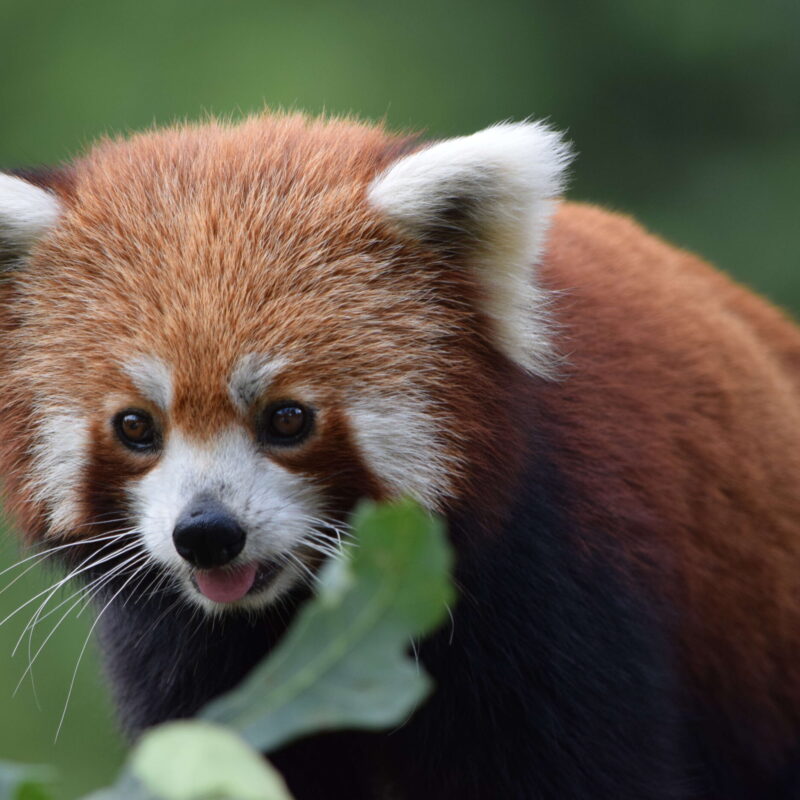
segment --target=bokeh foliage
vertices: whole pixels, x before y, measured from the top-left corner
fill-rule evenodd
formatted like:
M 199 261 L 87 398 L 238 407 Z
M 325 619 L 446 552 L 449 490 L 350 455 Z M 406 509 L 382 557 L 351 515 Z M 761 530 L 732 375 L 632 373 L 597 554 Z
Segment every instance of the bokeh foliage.
M 568 133 L 578 152 L 569 195 L 633 213 L 654 231 L 699 252 L 796 314 L 800 309 L 799 231 L 800 183 L 800 4 L 793 0 L 611 0 L 592 2 L 585 0 L 406 0 L 302 0 L 292 3 L 269 0 L 141 0 L 135 4 L 107 0 L 0 0 L 0 166 L 52 163 L 75 155 L 97 136 L 209 113 L 237 114 L 275 106 L 385 118 L 392 127 L 426 130 L 432 137 L 464 133 L 506 118 L 546 117 Z M 77 654 L 87 630 L 87 615 L 63 628 L 48 645 L 34 670 L 42 711 L 37 710 L 28 681 L 15 699 L 10 695 L 27 662 L 25 653 L 9 658 L 22 624 L 0 626 L 0 758 L 55 763 L 65 774 L 66 797 L 92 787 L 115 772 L 121 754 L 97 664 L 91 652 L 81 667 L 60 742 L 52 743 Z M 0 619 L 47 579 L 34 573 L 0 596 Z M 8 542 L 0 553 L 0 570 L 16 556 Z

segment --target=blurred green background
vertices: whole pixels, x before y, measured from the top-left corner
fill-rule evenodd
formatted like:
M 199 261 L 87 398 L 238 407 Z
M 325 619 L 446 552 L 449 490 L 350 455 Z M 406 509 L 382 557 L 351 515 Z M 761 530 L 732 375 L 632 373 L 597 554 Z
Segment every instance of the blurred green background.
M 356 114 L 438 136 L 468 133 L 497 120 L 542 116 L 567 133 L 579 153 L 568 195 L 632 213 L 654 231 L 701 254 L 796 314 L 800 308 L 800 46 L 800 4 L 795 0 L 614 0 L 535 0 L 368 2 L 363 0 L 268 2 L 262 0 L 102 1 L 0 0 L 0 167 L 53 163 L 73 156 L 100 134 L 135 129 L 210 112 L 235 115 L 269 106 Z M 62 797 L 74 797 L 112 777 L 122 754 L 95 654 L 91 648 L 82 662 L 59 741 L 53 742 L 75 664 L 90 625 L 90 613 L 65 622 L 36 661 L 37 704 L 28 679 L 14 698 L 12 692 L 27 664 L 27 644 L 14 659 L 10 652 L 38 601 L 0 627 L 0 758 L 53 763 L 63 773 Z M 0 619 L 57 577 L 34 571 L 0 594 Z M 0 570 L 20 556 L 4 536 Z M 39 643 L 61 614 L 55 614 L 36 628 Z M 0 575 L 0 590 L 18 573 Z

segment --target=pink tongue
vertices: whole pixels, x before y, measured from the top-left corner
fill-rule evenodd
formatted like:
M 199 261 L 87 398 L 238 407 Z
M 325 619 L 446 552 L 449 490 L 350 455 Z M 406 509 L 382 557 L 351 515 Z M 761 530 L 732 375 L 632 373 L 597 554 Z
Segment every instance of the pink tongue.
M 253 586 L 257 572 L 257 564 L 249 564 L 231 569 L 217 568 L 197 572 L 195 578 L 198 588 L 210 600 L 220 603 L 229 603 L 237 601 L 243 598 Z

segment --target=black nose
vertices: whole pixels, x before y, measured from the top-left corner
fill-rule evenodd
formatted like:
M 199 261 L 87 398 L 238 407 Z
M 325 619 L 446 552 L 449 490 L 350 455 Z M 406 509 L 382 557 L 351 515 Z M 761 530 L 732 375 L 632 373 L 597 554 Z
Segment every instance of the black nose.
M 208 569 L 222 566 L 232 561 L 243 549 L 246 538 L 245 532 L 225 506 L 213 498 L 201 496 L 191 502 L 180 515 L 173 532 L 173 541 L 178 552 L 187 562 L 200 569 Z

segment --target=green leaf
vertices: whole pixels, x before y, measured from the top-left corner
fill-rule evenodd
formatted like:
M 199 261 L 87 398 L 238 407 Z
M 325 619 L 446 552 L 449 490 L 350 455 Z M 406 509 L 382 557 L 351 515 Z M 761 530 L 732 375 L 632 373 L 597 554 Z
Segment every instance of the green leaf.
M 129 762 L 129 772 L 151 796 L 168 800 L 290 800 L 290 796 L 282 779 L 260 754 L 253 751 L 234 733 L 218 726 L 201 722 L 177 722 L 158 727 L 143 736 L 133 752 Z
M 23 765 L 0 761 L 0 800 L 49 800 L 50 794 L 44 786 L 51 780 L 53 773 L 48 767 L 39 766 Z
M 433 630 L 444 618 L 453 593 L 449 577 L 452 556 L 439 521 L 408 500 L 390 505 L 365 504 L 354 516 L 353 527 L 357 542 L 347 558 L 328 563 L 322 573 L 318 594 L 302 608 L 283 641 L 240 687 L 209 705 L 200 715 L 206 719 L 232 726 L 256 749 L 265 753 L 304 734 L 338 728 L 381 728 L 401 723 L 431 691 L 430 678 L 406 655 L 412 640 Z
M 163 800 L 148 789 L 137 779 L 127 771 L 123 771 L 114 785 L 93 792 L 84 798 L 84 800 Z

